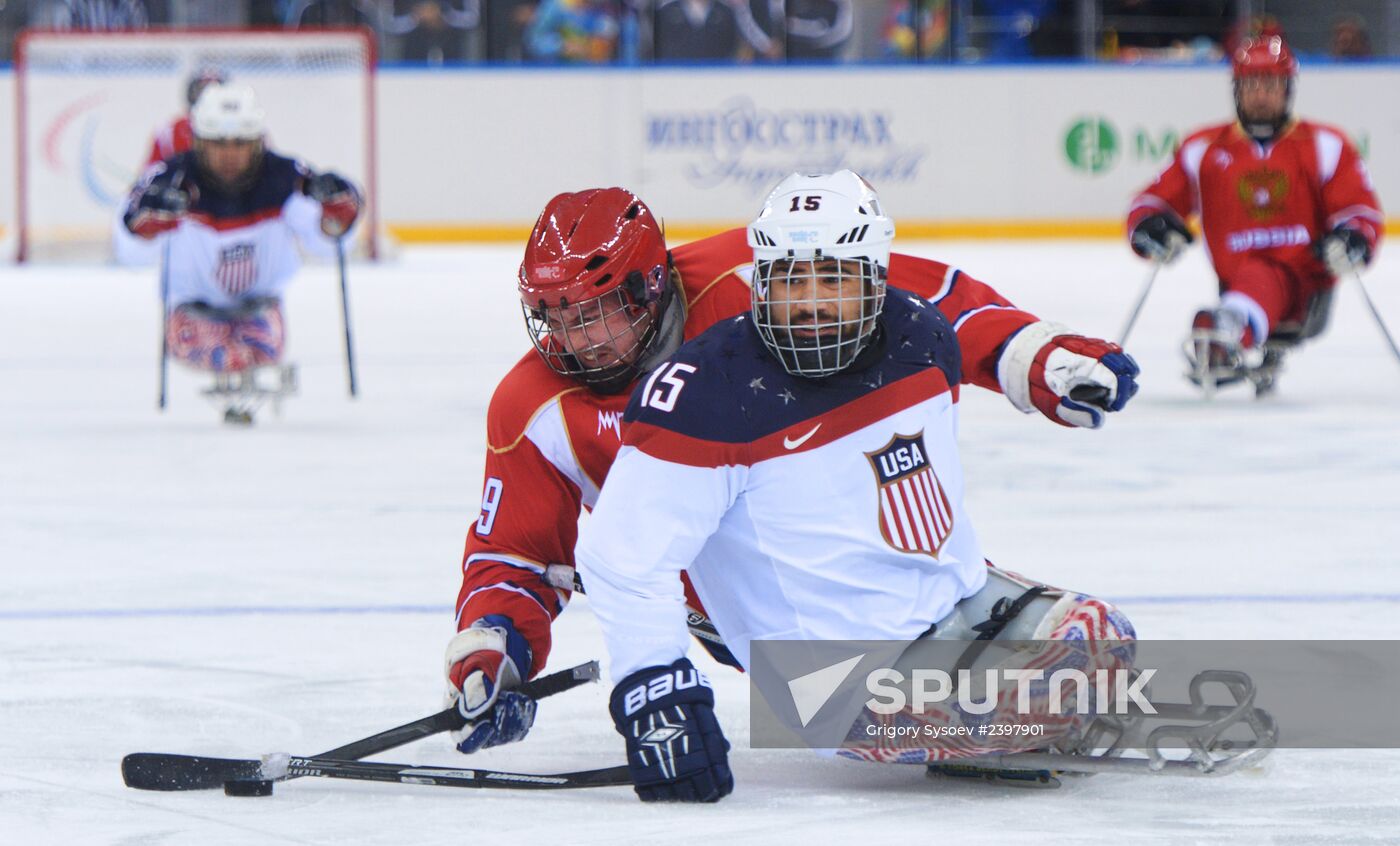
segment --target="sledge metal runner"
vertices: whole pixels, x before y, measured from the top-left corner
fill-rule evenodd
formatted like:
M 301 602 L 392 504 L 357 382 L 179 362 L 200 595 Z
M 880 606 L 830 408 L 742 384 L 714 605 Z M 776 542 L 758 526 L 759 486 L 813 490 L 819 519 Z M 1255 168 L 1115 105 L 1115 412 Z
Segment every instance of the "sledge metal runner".
M 298 393 L 298 376 L 295 364 L 257 366 L 243 371 L 216 373 L 214 384 L 201 393 L 224 410 L 224 422 L 231 425 L 251 426 L 255 413 L 266 403 L 270 403 L 274 413 L 280 416 L 282 399 Z
M 1184 353 L 1188 363 L 1186 377 L 1201 389 L 1206 400 L 1212 398 L 1217 388 L 1245 381 L 1253 384 L 1256 398 L 1262 398 L 1272 393 L 1286 353 L 1322 333 L 1328 324 L 1332 300 L 1332 290 L 1314 296 L 1309 303 L 1307 313 L 1301 322 L 1280 324 L 1262 345 L 1260 350 L 1246 350 L 1241 347 L 1238 334 L 1226 327 L 1194 328 L 1184 345 Z
M 1091 775 L 1101 773 L 1195 777 L 1221 776 L 1258 765 L 1277 745 L 1279 731 L 1271 714 L 1254 705 L 1256 690 L 1248 675 L 1240 671 L 1211 670 L 1198 673 L 1189 684 L 1189 703 L 1152 703 L 1155 715 L 1136 709 L 1128 715 L 1099 715 L 1089 722 L 1081 735 L 1050 750 L 981 756 L 950 763 L 928 765 L 929 777 L 974 778 L 1007 785 L 1058 788 L 1060 775 Z M 1223 688 L 1234 702 L 1225 705 L 1207 704 L 1207 692 Z M 1144 752 L 1146 757 L 1123 755 L 1130 750 Z

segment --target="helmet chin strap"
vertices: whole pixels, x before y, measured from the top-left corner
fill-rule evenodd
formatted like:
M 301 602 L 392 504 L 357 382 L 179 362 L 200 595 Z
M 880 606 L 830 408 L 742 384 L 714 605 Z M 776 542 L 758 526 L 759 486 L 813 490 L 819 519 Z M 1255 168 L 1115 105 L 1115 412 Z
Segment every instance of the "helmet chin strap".
M 656 335 L 650 346 L 638 363 L 639 373 L 647 373 L 674 353 L 682 343 L 685 317 L 685 307 L 675 295 L 677 283 L 673 275 L 667 282 L 667 289 L 660 302 L 661 307 L 660 322 Z

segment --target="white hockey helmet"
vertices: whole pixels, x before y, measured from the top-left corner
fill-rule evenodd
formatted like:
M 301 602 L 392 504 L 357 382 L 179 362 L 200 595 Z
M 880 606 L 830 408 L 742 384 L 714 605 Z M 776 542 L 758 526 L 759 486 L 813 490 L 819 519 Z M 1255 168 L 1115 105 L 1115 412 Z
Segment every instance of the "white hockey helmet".
M 780 182 L 769 195 L 759 216 L 748 226 L 748 242 L 755 252 L 751 311 L 761 338 L 789 373 L 809 377 L 826 377 L 850 365 L 870 341 L 884 302 L 889 257 L 895 229 L 893 221 L 884 215 L 873 187 L 864 178 L 848 169 L 829 174 L 792 174 Z M 848 290 L 857 276 L 861 282 L 858 292 Z
M 191 111 L 191 126 L 195 138 L 206 140 L 257 140 L 263 137 L 266 130 L 265 113 L 258 103 L 253 89 L 247 85 L 210 83 L 200 94 Z

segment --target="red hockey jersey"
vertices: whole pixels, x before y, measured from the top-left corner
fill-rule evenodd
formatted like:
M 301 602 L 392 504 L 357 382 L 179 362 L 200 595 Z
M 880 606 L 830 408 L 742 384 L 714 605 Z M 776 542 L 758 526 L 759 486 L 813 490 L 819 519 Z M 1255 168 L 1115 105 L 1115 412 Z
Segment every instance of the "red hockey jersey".
M 153 139 L 151 151 L 148 157 L 147 166 L 163 161 L 175 155 L 186 151 L 192 148 L 194 139 L 189 117 L 181 117 L 159 131 Z
M 1288 266 L 1303 279 L 1328 280 L 1326 267 L 1313 252 L 1312 245 L 1341 223 L 1360 230 L 1374 249 L 1383 231 L 1383 218 L 1363 160 L 1340 130 L 1310 121 L 1294 121 L 1272 145 L 1264 146 L 1247 136 L 1237 122 L 1210 127 L 1190 135 L 1177 150 L 1170 165 L 1133 201 L 1128 218 L 1128 233 L 1146 216 L 1168 208 L 1184 220 L 1198 213 L 1206 247 L 1219 277 L 1227 283 L 1245 257 L 1262 254 Z
M 597 394 L 550 370 L 533 349 L 505 376 L 493 395 L 487 415 L 488 450 L 481 513 L 467 534 L 461 589 L 456 604 L 458 630 L 489 614 L 506 614 L 532 646 L 531 676 L 543 669 L 551 646 L 550 625 L 567 603 L 573 583 L 574 551 L 581 508 L 592 508 L 622 442 L 621 420 L 631 391 L 610 395 Z M 1038 318 L 1016 308 L 988 286 L 940 262 L 892 254 L 888 282 L 935 302 L 955 328 L 963 360 L 963 381 L 999 392 L 996 358 L 1005 339 Z M 685 309 L 684 339 L 689 340 L 720 321 L 749 311 L 752 252 L 741 228 L 676 248 L 673 255 L 681 286 L 679 306 Z M 692 591 L 686 596 L 699 607 Z

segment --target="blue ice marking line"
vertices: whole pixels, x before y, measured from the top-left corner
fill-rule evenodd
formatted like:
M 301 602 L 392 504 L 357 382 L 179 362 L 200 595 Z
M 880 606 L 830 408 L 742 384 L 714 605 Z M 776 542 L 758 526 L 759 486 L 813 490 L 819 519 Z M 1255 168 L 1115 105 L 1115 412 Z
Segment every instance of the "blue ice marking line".
M 17 620 L 175 618 L 201 618 L 262 615 L 295 616 L 368 615 L 448 615 L 454 611 L 451 605 L 404 605 L 319 606 L 224 606 L 110 609 L 68 609 L 0 610 L 0 621 Z M 1119 606 L 1140 605 L 1283 604 L 1345 604 L 1400 603 L 1400 593 L 1342 593 L 1338 594 L 1247 594 L 1118 596 L 1105 598 Z
M 1199 595 L 1122 596 L 1109 600 L 1118 605 L 1141 604 L 1170 605 L 1175 604 L 1197 605 L 1218 604 L 1349 604 L 1372 603 L 1400 603 L 1400 593 L 1343 593 L 1339 594 L 1233 594 Z
M 72 608 L 21 610 L 0 610 L 0 620 L 120 619 L 137 618 L 200 618 L 261 615 L 296 616 L 369 615 L 405 615 L 426 614 L 448 616 L 454 611 L 451 605 L 373 605 L 351 606 L 215 606 L 193 607 L 92 609 Z

